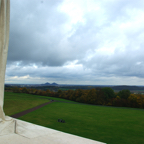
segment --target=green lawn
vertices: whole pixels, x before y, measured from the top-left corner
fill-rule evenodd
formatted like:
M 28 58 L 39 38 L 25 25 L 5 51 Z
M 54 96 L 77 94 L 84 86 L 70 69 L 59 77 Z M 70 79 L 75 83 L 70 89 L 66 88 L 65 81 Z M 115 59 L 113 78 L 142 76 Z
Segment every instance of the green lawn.
M 17 93 L 9 92 L 5 92 L 5 100 L 8 99 L 12 99 L 10 98 L 14 99 L 15 95 L 17 99 L 17 95 L 20 99 L 20 97 L 23 99 L 31 99 L 29 98 L 35 99 L 37 98 L 40 99 L 38 98 L 43 99 L 48 99 L 60 101 L 67 102 L 77 103 L 77 102 L 64 99 L 60 98 L 52 97 L 45 96 L 35 95 L 23 93 Z M 11 96 L 13 97 L 10 97 Z
M 22 117 L 20 119 L 34 123 L 40 125 L 55 129 L 69 133 L 96 140 L 108 143 L 109 144 L 140 144 L 144 142 L 144 111 L 131 109 L 126 109 L 107 107 L 96 106 L 82 105 L 75 104 L 61 103 L 56 102 L 48 105 Z M 63 119 L 67 122 L 65 123 L 59 123 L 56 121 L 60 118 Z
M 50 97 L 46 97 L 49 99 L 58 101 L 65 102 L 78 103 L 78 102 L 68 100 L 61 98 Z
M 99 106 L 83 105 L 58 102 L 54 102 L 24 116 L 20 117 L 20 119 L 33 123 L 51 128 L 59 130 L 65 132 L 73 134 L 92 139 L 110 144 L 140 144 L 144 143 L 144 110 L 139 109 L 123 108 L 107 107 Z M 59 119 L 63 119 L 67 122 L 65 123 L 60 123 L 56 121 Z M 32 96 L 30 94 L 29 97 L 34 97 Z
M 4 101 L 4 110 L 6 115 L 10 115 L 9 116 L 14 114 L 28 109 L 36 106 L 49 101 L 50 100 L 45 99 L 41 99 L 41 97 L 37 97 L 33 95 L 31 95 L 20 93 L 5 92 Z

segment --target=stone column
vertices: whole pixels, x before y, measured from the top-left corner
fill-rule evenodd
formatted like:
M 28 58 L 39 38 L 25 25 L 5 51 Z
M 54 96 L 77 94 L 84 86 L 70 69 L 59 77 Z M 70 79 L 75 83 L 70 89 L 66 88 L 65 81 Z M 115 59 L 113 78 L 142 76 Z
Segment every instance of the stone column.
M 4 98 L 4 86 L 5 78 L 5 74 L 7 59 L 8 48 L 9 40 L 9 31 L 10 15 L 10 0 L 0 0 L 0 119 L 5 120 L 5 115 L 3 110 Z
M 10 133 L 15 133 L 15 120 L 9 117 L 5 116 L 5 114 L 3 110 L 4 98 L 4 90 L 5 74 L 7 59 L 8 48 L 9 40 L 9 32 L 10 14 L 10 0 L 0 0 L 0 136 L 3 135 L 12 134 Z

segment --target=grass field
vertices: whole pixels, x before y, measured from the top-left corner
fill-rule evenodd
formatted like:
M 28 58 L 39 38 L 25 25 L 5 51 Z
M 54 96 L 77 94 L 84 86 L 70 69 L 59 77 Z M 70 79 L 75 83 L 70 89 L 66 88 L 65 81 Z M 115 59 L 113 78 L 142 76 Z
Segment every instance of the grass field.
M 48 99 L 41 99 L 41 97 L 38 97 L 31 95 L 20 93 L 5 92 L 4 101 L 4 110 L 6 115 L 12 115 L 19 112 L 23 111 L 36 106 L 49 101 Z
M 53 102 L 55 103 L 48 104 L 48 105 L 28 114 L 24 116 L 20 117 L 20 119 L 40 125 L 55 129 L 69 133 L 92 139 L 110 144 L 140 144 L 144 143 L 144 110 L 139 109 L 123 108 L 107 107 L 99 106 L 83 105 L 58 102 Z M 25 96 L 30 98 L 31 99 L 37 96 L 21 94 L 23 98 Z M 67 122 L 65 123 L 60 123 L 56 121 L 59 119 L 63 119 Z M 15 94 L 12 95 L 11 99 L 12 101 L 14 96 L 15 98 Z M 15 105 L 15 107 L 19 107 L 19 105 Z M 37 100 L 41 97 L 35 99 L 37 99 Z M 7 100 L 7 95 L 6 98 Z
M 49 99 L 58 101 L 65 102 L 78 103 L 78 102 L 68 100 L 60 98 L 52 97 L 46 97 Z

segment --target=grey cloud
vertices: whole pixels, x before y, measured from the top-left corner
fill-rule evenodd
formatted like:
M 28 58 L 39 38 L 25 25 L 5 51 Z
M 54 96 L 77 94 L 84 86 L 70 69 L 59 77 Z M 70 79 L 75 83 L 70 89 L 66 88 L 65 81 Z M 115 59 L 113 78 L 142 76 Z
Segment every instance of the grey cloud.
M 135 29 L 131 29 L 128 31 L 122 31 L 122 36 L 117 26 L 121 22 L 126 22 L 130 20 L 127 10 L 136 9 L 142 9 L 144 7 L 144 3 L 141 1 L 128 0 L 108 1 L 105 0 L 101 1 L 101 6 L 105 13 L 93 13 L 89 12 L 84 15 L 85 23 L 80 22 L 73 25 L 72 29 L 73 33 L 69 36 L 68 36 L 71 32 L 65 30 L 65 26 L 69 20 L 67 14 L 61 12 L 57 9 L 62 3 L 64 1 L 38 0 L 33 0 L 29 1 L 23 0 L 20 1 L 12 0 L 11 17 L 10 38 L 7 69 L 7 76 L 20 76 L 29 75 L 33 77 L 54 78 L 62 80 L 70 80 L 75 79 L 82 81 L 91 81 L 95 80 L 99 81 L 101 77 L 125 77 L 123 76 L 144 78 L 144 60 L 143 55 L 144 51 L 143 32 L 144 27 L 135 26 Z M 111 43 L 119 40 L 124 37 L 124 42 L 125 48 L 122 50 L 121 46 L 117 45 L 113 54 L 109 54 L 104 52 L 98 53 L 97 50 L 101 48 L 107 41 Z M 74 69 L 71 70 L 61 67 L 74 60 L 78 60 L 77 64 L 80 64 L 84 67 L 79 72 Z M 88 60 L 86 58 L 89 54 L 89 52 L 94 55 Z M 34 63 L 38 68 L 36 69 L 33 67 Z M 99 24 L 101 18 L 105 19 Z
M 9 47 L 8 62 L 11 61 L 20 61 L 32 63 L 36 62 L 40 62 L 44 64 L 51 65 L 61 65 L 65 62 L 65 57 L 64 59 L 58 56 L 58 55 L 62 53 L 59 51 L 59 44 L 61 40 L 61 37 L 63 37 L 62 28 L 62 24 L 63 24 L 67 21 L 67 17 L 65 14 L 61 13 L 57 10 L 58 2 L 58 1 L 51 2 L 47 1 L 43 1 L 43 5 L 39 6 L 40 1 L 31 1 L 29 4 L 28 1 L 19 2 L 19 7 L 22 6 L 21 8 L 21 12 L 17 13 L 14 11 L 18 11 L 16 6 L 13 6 L 11 11 L 12 11 L 11 25 L 10 34 L 10 40 Z M 54 59 L 52 58 L 55 57 Z
M 97 55 L 87 62 L 85 61 L 82 62 L 85 67 L 88 68 L 92 69 L 93 73 L 93 74 L 101 76 L 108 76 L 106 77 L 113 76 L 130 76 L 144 78 L 144 73 L 143 75 L 144 67 L 144 61 L 143 54 L 144 50 L 140 49 L 138 50 L 130 51 L 126 50 L 125 52 L 118 52 L 120 53 L 115 52 L 113 55 L 109 56 L 103 54 L 99 54 Z

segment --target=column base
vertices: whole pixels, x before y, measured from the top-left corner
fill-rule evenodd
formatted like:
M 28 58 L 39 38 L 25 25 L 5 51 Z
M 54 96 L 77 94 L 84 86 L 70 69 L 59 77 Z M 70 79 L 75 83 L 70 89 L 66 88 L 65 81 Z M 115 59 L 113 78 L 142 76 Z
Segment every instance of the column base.
M 0 136 L 5 135 L 11 134 L 15 133 L 15 120 L 11 118 L 6 116 L 6 120 L 2 120 L 0 117 Z

